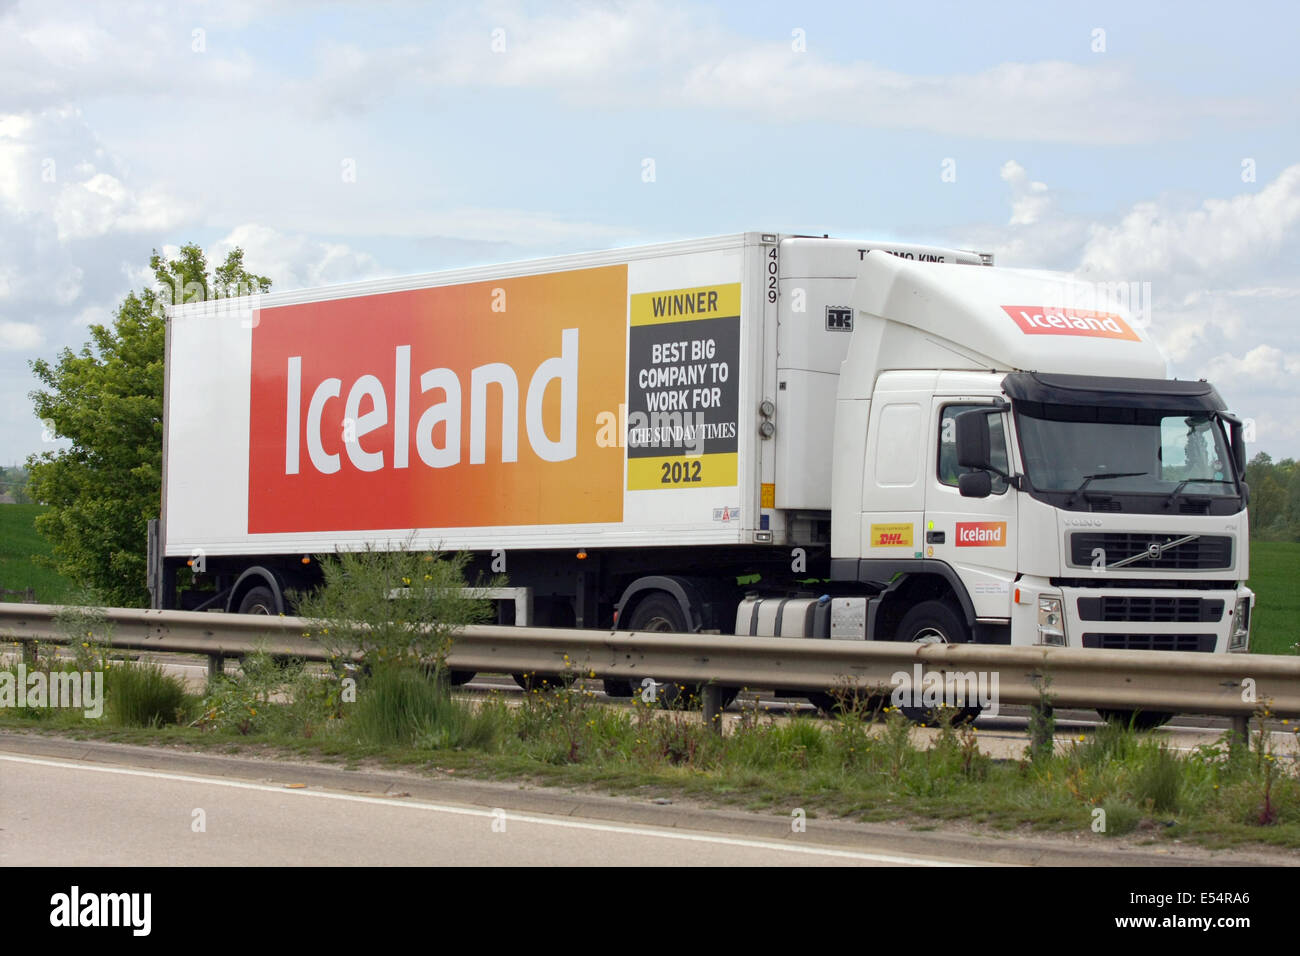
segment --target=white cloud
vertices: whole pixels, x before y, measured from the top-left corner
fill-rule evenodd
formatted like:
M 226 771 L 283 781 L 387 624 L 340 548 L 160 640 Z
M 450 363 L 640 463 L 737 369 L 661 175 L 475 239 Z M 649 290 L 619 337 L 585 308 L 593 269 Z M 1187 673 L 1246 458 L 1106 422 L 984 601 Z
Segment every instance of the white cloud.
M 84 272 L 79 266 L 69 265 L 56 277 L 55 282 L 51 290 L 52 301 L 61 306 L 69 305 L 77 300 L 81 293 Z
M 214 44 L 201 52 L 195 51 L 192 31 L 200 23 L 215 24 L 222 14 L 214 8 L 173 10 L 147 3 L 100 5 L 64 0 L 43 0 L 32 4 L 16 4 L 0 13 L 0 85 L 11 108 L 38 110 L 77 99 L 118 94 L 138 95 L 152 98 L 181 93 L 201 99 L 224 97 L 236 89 L 252 90 L 256 70 L 250 59 L 238 52 L 223 51 Z
M 63 109 L 31 114 L 0 114 L 0 210 L 20 219 L 37 216 L 53 224 L 58 242 L 98 237 L 111 232 L 153 232 L 170 229 L 194 212 L 161 190 L 133 188 L 112 172 L 101 171 L 88 157 L 104 160 L 104 152 L 77 110 Z M 56 151 L 68 154 L 64 160 L 57 156 Z
M 387 275 L 371 255 L 351 249 L 347 244 L 315 240 L 303 235 L 286 235 L 273 228 L 257 224 L 244 224 L 233 229 L 227 236 L 213 244 L 208 253 L 209 266 L 216 268 L 236 246 L 244 250 L 244 266 L 252 273 L 271 277 L 275 291 L 314 287 Z
M 568 218 L 542 210 L 523 210 L 497 207 L 403 208 L 378 205 L 368 208 L 355 208 L 348 215 L 348 231 L 350 235 L 412 238 L 451 237 L 468 242 L 508 243 L 516 247 L 544 247 L 580 241 L 583 249 L 601 248 L 634 239 L 639 233 L 633 227 Z M 287 211 L 280 221 L 295 231 L 328 235 L 338 230 L 338 218 L 327 205 L 316 208 Z
M 1013 188 L 1012 211 L 1009 224 L 1014 226 L 1019 225 L 1032 225 L 1040 221 L 1042 215 L 1052 207 L 1053 203 L 1045 183 L 1031 180 L 1023 166 L 1013 160 L 1008 160 L 1001 169 L 1001 178 Z
M 495 4 L 482 11 L 451 13 L 429 40 L 368 49 L 352 43 L 328 42 L 317 47 L 314 72 L 281 84 L 288 94 L 316 117 L 381 108 L 401 93 L 440 97 L 459 88 L 527 89 L 532 94 L 546 90 L 569 102 L 609 109 L 653 107 L 738 112 L 765 124 L 823 121 L 882 129 L 924 130 L 965 137 L 1089 145 L 1153 142 L 1207 123 L 1219 129 L 1267 119 L 1267 105 L 1252 97 L 1232 100 L 1161 93 L 1116 58 L 1096 58 L 1083 64 L 1051 60 L 1000 63 L 963 74 L 908 74 L 864 59 L 834 61 L 814 52 L 796 52 L 788 39 L 776 42 L 753 39 L 722 28 L 707 11 L 679 4 L 644 0 L 614 6 L 576 5 L 535 15 L 514 4 Z M 504 49 L 493 50 L 492 30 L 503 30 Z
M 961 240 L 972 248 L 992 252 L 998 264 L 1069 271 L 1076 267 L 1080 250 L 1087 237 L 1089 224 L 1077 217 L 1063 214 L 1053 191 L 1046 183 L 1032 179 L 1026 169 L 1013 158 L 1002 164 L 999 175 L 1009 188 L 1010 214 L 1006 225 L 982 227 L 971 230 Z
M 927 75 L 902 73 L 864 61 L 836 63 L 794 52 L 784 45 L 749 45 L 739 42 L 740 49 L 719 58 L 706 56 L 678 90 L 677 105 L 702 105 L 740 109 L 761 115 L 837 121 L 878 128 L 918 129 L 974 138 L 1072 143 L 1129 143 L 1155 140 L 1175 126 L 1199 118 L 1191 105 L 1176 115 L 1140 87 L 1135 78 L 1116 64 L 1102 63 L 1084 66 L 1063 62 L 1003 63 L 969 74 Z M 1096 114 L 1103 103 L 1109 108 L 1105 125 L 1079 123 L 1078 116 Z
M 107 325 L 111 323 L 114 317 L 114 310 L 106 306 L 89 305 L 83 308 L 72 318 L 72 325 L 80 327 L 87 327 L 93 324 Z
M 1225 353 L 1214 356 L 1205 365 L 1206 375 L 1211 381 L 1245 386 L 1255 390 L 1270 388 L 1294 393 L 1300 378 L 1300 353 L 1287 353 L 1271 345 L 1263 344 L 1251 349 L 1239 357 Z
M 128 188 L 122 181 L 106 173 L 95 173 L 83 181 L 64 184 L 53 203 L 52 216 L 59 240 L 64 241 L 101 236 L 112 231 L 157 233 L 170 229 L 191 217 L 192 211 L 183 207 L 181 203 L 157 191 L 137 192 Z
M 40 347 L 44 342 L 44 335 L 39 326 L 31 323 L 0 320 L 0 350 L 30 350 Z
M 1241 263 L 1276 254 L 1284 242 L 1294 240 L 1296 227 L 1300 222 L 1300 164 L 1289 167 L 1263 188 L 1227 199 L 1207 199 L 1198 207 L 1187 211 L 1171 210 L 1154 201 L 1138 203 L 1117 225 L 1096 227 L 1084 252 L 1082 264 L 1083 271 L 1153 273 L 1182 271 L 1213 276 Z

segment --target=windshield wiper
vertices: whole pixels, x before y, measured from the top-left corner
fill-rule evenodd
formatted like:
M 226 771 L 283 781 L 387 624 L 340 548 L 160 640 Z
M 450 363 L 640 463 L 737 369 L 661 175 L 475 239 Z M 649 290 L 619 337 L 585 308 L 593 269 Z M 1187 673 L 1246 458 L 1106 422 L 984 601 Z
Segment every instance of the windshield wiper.
M 1234 481 L 1219 479 L 1192 479 L 1188 478 L 1180 481 L 1173 491 L 1169 495 L 1167 501 L 1167 505 L 1171 505 L 1179 496 L 1183 488 L 1189 483 L 1226 484 L 1234 484 Z
M 1149 474 L 1149 472 L 1131 473 L 1111 473 L 1107 472 L 1085 476 L 1083 481 L 1071 494 L 1071 499 L 1083 492 L 1091 481 L 1111 478 L 1134 477 L 1143 476 Z
M 1180 481 L 1170 494 L 1166 503 L 1167 506 L 1172 505 L 1173 503 L 1178 497 L 1183 488 L 1192 480 L 1190 479 L 1185 479 Z

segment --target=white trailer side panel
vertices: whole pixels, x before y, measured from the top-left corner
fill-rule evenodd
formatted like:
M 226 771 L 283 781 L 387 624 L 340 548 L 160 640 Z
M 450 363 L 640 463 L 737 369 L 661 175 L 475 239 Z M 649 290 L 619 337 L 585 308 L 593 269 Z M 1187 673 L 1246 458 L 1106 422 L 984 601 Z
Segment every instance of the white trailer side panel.
M 756 524 L 755 411 L 762 370 L 746 357 L 759 354 L 761 277 L 755 274 L 757 234 L 260 297 L 260 301 L 181 307 L 171 316 L 164 508 L 165 553 L 170 556 L 320 552 L 368 543 L 468 549 L 641 547 L 750 542 Z

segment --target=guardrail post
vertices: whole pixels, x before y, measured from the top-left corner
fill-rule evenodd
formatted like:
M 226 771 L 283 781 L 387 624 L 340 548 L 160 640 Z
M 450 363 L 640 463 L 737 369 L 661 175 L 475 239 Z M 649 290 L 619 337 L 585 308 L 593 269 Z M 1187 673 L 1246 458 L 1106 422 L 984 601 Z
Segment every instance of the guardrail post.
M 1244 749 L 1245 752 L 1249 752 L 1249 717 L 1245 715 L 1235 715 L 1231 717 L 1230 750 L 1237 750 Z
M 213 653 L 208 655 L 208 662 L 207 675 L 209 683 L 219 676 L 224 675 L 224 656 L 220 653 Z
M 720 736 L 723 730 L 722 723 L 722 688 L 713 682 L 703 686 L 703 716 L 706 726 Z

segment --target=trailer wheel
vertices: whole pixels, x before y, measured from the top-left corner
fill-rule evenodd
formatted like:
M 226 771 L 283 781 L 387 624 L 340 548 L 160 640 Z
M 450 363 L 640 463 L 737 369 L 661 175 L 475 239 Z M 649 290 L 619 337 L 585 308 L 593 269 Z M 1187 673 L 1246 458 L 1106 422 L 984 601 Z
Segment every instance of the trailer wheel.
M 971 642 L 970 632 L 961 616 L 947 603 L 937 600 L 922 602 L 911 609 L 903 618 L 896 633 L 896 640 L 926 644 L 949 643 L 954 644 Z M 899 710 L 911 721 L 929 726 L 937 726 L 944 719 L 942 711 L 931 707 L 917 706 L 902 706 Z M 977 705 L 949 708 L 954 726 L 973 721 L 983 709 Z
M 563 675 L 531 673 L 526 674 L 516 673 L 511 675 L 518 686 L 525 691 L 551 691 L 569 686 L 574 678 Z
M 1106 723 L 1118 724 L 1136 730 L 1151 730 L 1168 723 L 1176 715 L 1170 712 L 1117 710 L 1098 709 L 1098 713 Z
M 277 615 L 279 612 L 277 608 L 275 596 L 268 587 L 258 586 L 249 590 L 241 600 L 238 613 L 245 614 Z
M 615 698 L 628 698 L 633 696 L 634 690 L 630 681 L 622 679 L 612 678 L 606 678 L 602 680 L 604 692 L 607 696 Z
M 667 594 L 653 593 L 637 605 L 626 626 L 627 630 L 672 633 L 685 633 L 690 630 L 678 602 Z M 703 685 L 656 680 L 656 703 L 670 709 L 687 709 L 703 700 Z M 607 695 L 640 698 L 643 693 L 641 680 L 632 681 L 607 678 L 604 683 Z M 722 705 L 725 709 L 739 694 L 739 688 L 723 688 Z
M 890 705 L 889 695 L 872 694 L 862 691 L 847 694 L 819 692 L 807 692 L 803 695 L 816 708 L 827 716 L 835 716 L 847 712 L 856 712 L 866 719 L 875 719 L 884 708 Z

